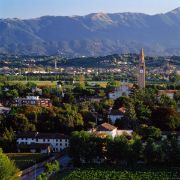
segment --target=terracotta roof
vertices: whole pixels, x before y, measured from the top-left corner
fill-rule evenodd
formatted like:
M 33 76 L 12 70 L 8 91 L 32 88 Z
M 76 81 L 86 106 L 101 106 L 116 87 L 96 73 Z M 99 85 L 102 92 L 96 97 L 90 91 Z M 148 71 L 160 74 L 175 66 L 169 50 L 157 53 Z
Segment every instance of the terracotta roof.
M 178 91 L 176 90 L 159 90 L 158 92 L 161 94 L 166 93 L 164 94 L 175 93 Z
M 58 133 L 47 133 L 31 132 L 22 132 L 17 134 L 17 138 L 32 138 L 47 139 L 66 139 L 70 138 L 66 135 Z
M 117 128 L 117 127 L 114 126 L 108 123 L 104 123 L 102 124 L 98 126 L 97 125 L 96 131 L 111 131 Z

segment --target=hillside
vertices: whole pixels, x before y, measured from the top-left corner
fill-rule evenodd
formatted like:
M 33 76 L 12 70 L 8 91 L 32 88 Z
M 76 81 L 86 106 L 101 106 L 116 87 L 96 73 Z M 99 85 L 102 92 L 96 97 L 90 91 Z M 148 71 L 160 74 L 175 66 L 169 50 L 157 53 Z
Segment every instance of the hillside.
M 153 16 L 139 13 L 117 13 L 113 14 L 99 13 L 90 14 L 85 16 L 74 16 L 70 17 L 66 16 L 46 16 L 38 18 L 25 20 L 15 19 L 0 19 L 0 53 L 25 54 L 45 54 L 47 55 L 60 53 L 71 56 L 80 56 L 103 55 L 118 53 L 129 53 L 127 52 L 137 53 L 141 47 L 145 47 L 146 54 L 151 55 L 180 55 L 180 8 L 179 8 L 164 14 L 158 14 Z

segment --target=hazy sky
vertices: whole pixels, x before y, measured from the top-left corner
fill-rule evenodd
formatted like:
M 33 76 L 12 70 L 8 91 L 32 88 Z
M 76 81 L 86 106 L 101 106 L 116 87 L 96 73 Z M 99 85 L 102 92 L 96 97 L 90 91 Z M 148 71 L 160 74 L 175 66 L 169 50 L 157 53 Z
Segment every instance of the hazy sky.
M 39 17 L 45 15 L 83 15 L 95 12 L 107 12 L 111 13 L 116 12 L 138 12 L 150 14 L 163 13 L 169 11 L 178 7 L 180 7 L 180 0 L 0 0 L 0 18 L 6 18 L 10 17 L 25 18 Z

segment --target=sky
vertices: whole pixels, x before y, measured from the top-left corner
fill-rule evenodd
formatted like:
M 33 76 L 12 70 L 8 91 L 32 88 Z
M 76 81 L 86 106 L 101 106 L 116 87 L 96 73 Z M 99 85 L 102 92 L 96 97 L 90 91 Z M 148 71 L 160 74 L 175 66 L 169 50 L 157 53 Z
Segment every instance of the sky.
M 126 12 L 139 12 L 149 14 L 165 13 L 178 7 L 180 7 L 180 0 L 0 0 L 0 18 L 18 18 L 25 19 L 38 17 L 46 15 L 54 15 L 56 16 L 61 15 L 65 16 L 80 15 L 85 15 L 90 13 L 101 12 L 107 13 Z

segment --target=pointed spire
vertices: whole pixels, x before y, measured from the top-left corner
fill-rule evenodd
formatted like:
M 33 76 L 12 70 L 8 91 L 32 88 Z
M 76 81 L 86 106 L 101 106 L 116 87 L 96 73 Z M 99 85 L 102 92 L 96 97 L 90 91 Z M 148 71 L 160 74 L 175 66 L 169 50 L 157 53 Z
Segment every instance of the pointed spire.
M 140 58 L 139 59 L 141 63 L 144 63 L 144 49 L 142 47 L 140 53 Z

